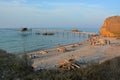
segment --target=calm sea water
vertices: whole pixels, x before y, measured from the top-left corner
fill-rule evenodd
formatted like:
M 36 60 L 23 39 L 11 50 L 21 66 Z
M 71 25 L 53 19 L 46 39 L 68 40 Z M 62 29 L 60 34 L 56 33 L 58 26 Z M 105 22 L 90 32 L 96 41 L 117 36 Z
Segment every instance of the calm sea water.
M 19 29 L 0 29 L 0 49 L 6 50 L 7 52 L 17 54 L 28 52 L 33 51 L 35 51 L 48 48 L 56 47 L 57 45 L 58 44 L 65 45 L 73 43 L 81 42 L 87 39 L 88 36 L 86 35 L 82 35 L 70 33 L 66 33 L 65 31 L 65 33 L 59 32 L 60 33 L 55 33 L 55 35 L 51 36 L 36 35 L 35 33 L 39 31 L 41 29 L 32 29 L 32 32 L 20 32 Z

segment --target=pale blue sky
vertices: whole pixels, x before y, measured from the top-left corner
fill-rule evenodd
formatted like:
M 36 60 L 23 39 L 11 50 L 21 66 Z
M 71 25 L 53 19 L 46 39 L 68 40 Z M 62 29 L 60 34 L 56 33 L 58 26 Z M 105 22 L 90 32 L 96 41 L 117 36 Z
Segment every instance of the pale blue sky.
M 120 0 L 58 0 L 60 1 L 56 0 L 0 0 L 0 28 L 5 28 L 3 27 L 11 28 L 16 27 L 14 28 L 25 27 L 94 27 L 101 27 L 101 24 L 102 26 L 104 20 L 106 17 L 120 15 L 120 8 L 119 3 L 120 5 Z

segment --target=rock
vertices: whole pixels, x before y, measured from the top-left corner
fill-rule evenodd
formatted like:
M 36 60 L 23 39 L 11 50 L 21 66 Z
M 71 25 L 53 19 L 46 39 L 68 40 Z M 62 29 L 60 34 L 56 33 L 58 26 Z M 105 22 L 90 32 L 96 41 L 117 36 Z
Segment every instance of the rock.
M 113 16 L 111 17 L 110 17 L 105 20 L 103 25 L 100 30 L 100 34 L 105 37 L 120 37 L 120 16 Z
M 50 32 L 46 33 L 43 33 L 43 35 L 54 35 L 54 33 L 48 33 Z
M 20 31 L 22 32 L 27 31 L 29 30 L 26 28 L 22 28 Z
M 79 32 L 79 30 L 77 29 L 73 29 L 72 32 Z

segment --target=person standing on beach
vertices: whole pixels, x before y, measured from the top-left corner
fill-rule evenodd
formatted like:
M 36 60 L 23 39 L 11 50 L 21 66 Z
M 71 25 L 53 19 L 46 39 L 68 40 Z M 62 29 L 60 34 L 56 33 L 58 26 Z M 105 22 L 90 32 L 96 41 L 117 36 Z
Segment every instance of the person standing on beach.
M 104 42 L 105 40 L 105 45 L 107 45 L 108 40 L 105 39 Z
M 112 44 L 111 43 L 109 39 L 108 41 L 108 45 Z
M 58 53 L 60 51 L 60 47 L 61 47 L 59 43 L 57 47 Z
M 57 47 L 60 48 L 60 44 L 59 43 Z

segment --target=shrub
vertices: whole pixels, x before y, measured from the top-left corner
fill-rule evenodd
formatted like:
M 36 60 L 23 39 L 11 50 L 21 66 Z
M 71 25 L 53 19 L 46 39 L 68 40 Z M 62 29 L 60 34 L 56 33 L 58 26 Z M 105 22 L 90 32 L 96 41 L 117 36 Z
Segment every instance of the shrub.
M 52 70 L 47 70 L 47 69 L 35 72 L 32 69 L 31 64 L 32 66 L 32 61 L 26 56 L 28 55 L 25 55 L 20 58 L 21 57 L 16 57 L 15 55 L 9 54 L 2 50 L 0 50 L 0 80 L 18 80 L 16 79 L 23 80 L 119 80 L 120 72 L 120 57 L 117 57 L 113 59 L 106 61 L 103 63 L 102 64 L 94 63 L 85 67 L 80 67 L 79 69 L 71 70 L 58 70 L 60 69 Z

